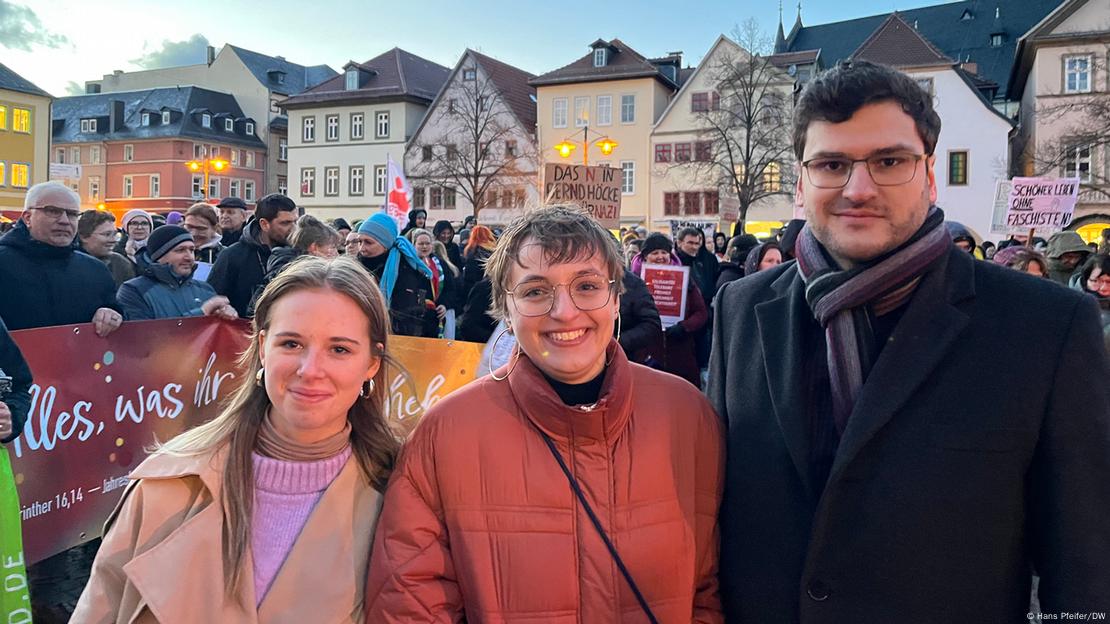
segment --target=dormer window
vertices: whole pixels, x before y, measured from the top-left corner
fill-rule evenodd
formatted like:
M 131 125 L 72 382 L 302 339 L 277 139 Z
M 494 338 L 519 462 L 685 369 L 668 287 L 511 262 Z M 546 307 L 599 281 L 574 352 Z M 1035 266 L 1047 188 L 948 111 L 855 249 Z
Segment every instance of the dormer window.
M 463 72 L 463 79 L 466 81 L 472 81 L 476 80 L 476 69 L 472 68 L 466 68 Z
M 80 133 L 97 133 L 97 119 L 82 119 L 80 123 Z
M 212 118 L 210 114 L 204 112 L 201 116 L 201 123 L 202 127 L 207 128 L 211 128 L 211 122 Z
M 285 84 L 285 71 L 274 69 L 267 72 L 270 81 L 276 84 Z
M 171 115 L 169 111 L 162 111 L 161 116 L 161 122 L 164 126 L 170 123 Z
M 970 9 L 965 9 L 961 16 L 960 20 L 963 21 L 974 19 L 974 15 Z
M 608 50 L 604 48 L 599 48 L 594 50 L 593 61 L 594 67 L 604 67 L 607 63 L 607 54 Z
M 990 36 L 990 47 L 1001 47 L 1004 42 L 1004 33 L 992 33 Z
M 224 120 L 224 130 L 227 132 L 234 132 L 234 120 L 229 118 Z
M 355 68 L 351 68 L 346 71 L 345 78 L 345 90 L 357 90 L 359 86 L 359 71 Z
M 254 123 L 250 122 L 246 122 L 245 127 L 245 131 L 246 135 L 250 136 L 254 136 Z
M 150 113 L 143 112 L 141 116 L 141 126 L 149 126 L 151 122 L 151 117 Z

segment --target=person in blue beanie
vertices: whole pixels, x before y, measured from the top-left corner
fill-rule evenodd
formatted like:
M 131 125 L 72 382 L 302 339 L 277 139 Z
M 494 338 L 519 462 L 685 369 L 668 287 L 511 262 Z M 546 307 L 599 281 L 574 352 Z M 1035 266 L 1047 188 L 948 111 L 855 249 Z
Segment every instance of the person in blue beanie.
M 407 239 L 399 236 L 396 222 L 387 213 L 379 212 L 364 220 L 358 227 L 359 260 L 376 278 L 389 307 L 393 334 L 399 335 L 435 337 L 427 334 L 426 328 L 434 325 L 435 307 L 432 297 L 431 271 L 420 259 L 415 249 Z

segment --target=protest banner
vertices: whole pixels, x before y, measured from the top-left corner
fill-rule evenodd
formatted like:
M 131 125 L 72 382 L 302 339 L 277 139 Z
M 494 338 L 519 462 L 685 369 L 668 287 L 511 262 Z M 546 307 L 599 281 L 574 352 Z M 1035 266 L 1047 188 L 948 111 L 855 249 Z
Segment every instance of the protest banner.
M 714 220 L 680 220 L 670 219 L 671 237 L 677 244 L 678 240 L 678 232 L 687 227 L 692 227 L 698 229 L 703 232 L 704 240 L 710 245 L 717 230 L 718 222 Z
M 641 277 L 645 282 L 649 291 L 652 295 L 659 313 L 662 326 L 666 328 L 684 320 L 689 280 L 689 268 L 684 266 L 660 265 L 644 263 L 641 270 Z
M 236 362 L 248 341 L 246 321 L 226 322 L 208 317 L 124 323 L 120 329 L 103 339 L 96 336 L 90 324 L 17 331 L 12 333 L 34 375 L 28 419 L 23 434 L 8 446 L 19 495 L 26 563 L 30 564 L 99 536 L 104 521 L 118 500 L 129 474 L 146 456 L 149 447 L 215 416 L 242 380 Z M 474 378 L 481 352 L 481 344 L 391 336 L 389 352 L 411 375 L 411 383 L 401 371 L 389 371 L 387 416 L 400 435 L 408 434 L 426 408 Z
M 1055 232 L 1064 229 L 1072 220 L 1077 200 L 1080 182 L 1078 178 L 1051 178 L 1015 177 L 1011 181 L 1005 222 L 1005 226 L 1025 230 L 1038 230 L 1042 232 Z
M 1006 224 L 1009 205 L 1009 197 L 1012 186 L 1012 181 L 1001 179 L 996 181 L 996 185 L 992 209 L 992 218 L 991 222 L 990 233 L 1006 235 L 1013 234 L 1027 234 L 1029 228 L 1017 227 L 1011 227 Z
M 577 204 L 587 211 L 607 229 L 620 229 L 621 180 L 618 169 L 601 166 L 569 165 L 554 163 L 547 163 L 544 170 L 544 190 L 543 195 L 545 204 Z

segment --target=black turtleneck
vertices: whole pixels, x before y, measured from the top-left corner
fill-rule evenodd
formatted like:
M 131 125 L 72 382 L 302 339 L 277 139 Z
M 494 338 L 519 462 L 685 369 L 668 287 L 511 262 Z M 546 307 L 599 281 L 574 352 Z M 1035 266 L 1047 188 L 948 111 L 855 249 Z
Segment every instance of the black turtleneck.
M 590 405 L 599 402 L 602 387 L 605 377 L 606 369 L 603 369 L 596 377 L 589 381 L 578 384 L 569 384 L 558 381 L 544 374 L 545 378 L 566 406 L 581 405 Z

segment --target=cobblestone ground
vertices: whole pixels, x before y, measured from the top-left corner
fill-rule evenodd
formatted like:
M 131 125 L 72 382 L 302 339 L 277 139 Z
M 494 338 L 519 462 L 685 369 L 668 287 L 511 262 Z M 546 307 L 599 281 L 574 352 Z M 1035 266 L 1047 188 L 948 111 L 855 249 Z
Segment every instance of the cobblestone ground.
M 33 621 L 37 624 L 65 624 L 69 621 L 80 595 L 88 580 L 92 563 L 101 541 L 96 539 L 32 565 L 28 570 L 28 577 L 31 593 Z

